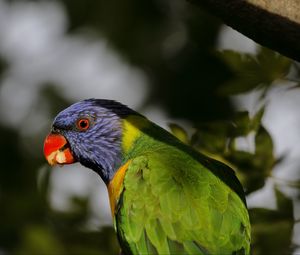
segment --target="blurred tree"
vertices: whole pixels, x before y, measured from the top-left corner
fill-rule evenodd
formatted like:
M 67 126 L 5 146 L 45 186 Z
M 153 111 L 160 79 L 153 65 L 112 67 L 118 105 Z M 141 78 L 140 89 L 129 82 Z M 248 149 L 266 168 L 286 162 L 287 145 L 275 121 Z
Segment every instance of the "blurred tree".
M 142 2 L 137 0 L 115 1 L 73 1 L 63 0 L 70 16 L 70 32 L 77 32 L 88 26 L 105 35 L 117 49 L 133 63 L 141 68 L 147 73 L 152 85 L 149 99 L 145 103 L 156 101 L 165 107 L 173 117 L 187 118 L 195 121 L 200 120 L 227 119 L 232 113 L 231 105 L 228 98 L 216 94 L 217 89 L 231 74 L 224 64 L 216 57 L 213 50 L 217 40 L 221 22 L 201 10 L 179 0 L 167 1 L 153 1 Z M 198 109 L 209 109 L 209 111 L 197 110 Z
M 294 219 L 293 214 L 293 204 L 291 200 L 284 195 L 277 189 L 275 189 L 277 202 L 277 210 L 271 210 L 262 208 L 258 208 L 250 209 L 250 213 L 252 224 L 252 231 L 253 233 L 252 238 L 253 254 L 293 254 L 292 240 L 293 224 Z
M 287 58 L 266 48 L 259 47 L 256 54 L 243 54 L 232 51 L 218 52 L 215 47 L 222 24 L 219 20 L 203 11 L 181 0 L 151 0 L 147 1 L 129 0 L 122 1 L 62 0 L 68 14 L 69 22 L 69 33 L 80 33 L 86 36 L 105 36 L 128 62 L 141 68 L 149 78 L 151 92 L 144 105 L 156 103 L 162 105 L 170 115 L 191 121 L 197 129 L 190 138 L 184 128 L 172 123 L 171 130 L 179 139 L 205 154 L 225 162 L 235 169 L 248 194 L 258 190 L 263 187 L 267 179 L 272 177 L 274 166 L 285 158 L 277 158 L 274 154 L 274 147 L 272 138 L 262 121 L 264 113 L 266 93 L 279 81 L 291 79 L 298 80 L 300 76 L 298 64 Z M 3 120 L 0 125 L 1 138 L 0 143 L 0 158 L 1 162 L 0 181 L 0 252 L 11 254 L 117 254 L 118 246 L 113 229 L 109 227 L 90 231 L 86 226 L 89 218 L 87 206 L 90 200 L 74 197 L 72 201 L 73 205 L 69 211 L 60 212 L 53 209 L 48 199 L 50 171 L 41 167 L 44 163 L 41 151 L 43 134 L 35 134 L 26 140 L 21 135 L 22 127 L 17 130 L 4 126 Z M 277 210 L 252 208 L 250 212 L 253 228 L 253 254 L 265 254 L 274 252 L 289 254 L 293 253 L 292 236 L 292 229 L 294 225 L 292 198 L 286 197 L 276 186 Z M 34 105 L 49 115 L 49 123 L 56 113 L 71 103 L 61 95 L 55 84 L 47 83 L 39 93 L 39 99 Z M 261 93 L 257 103 L 260 107 L 253 116 L 246 112 L 240 112 L 231 104 L 231 96 L 249 92 L 255 89 Z M 252 139 L 255 149 L 246 151 L 240 148 L 237 141 L 241 139 Z M 0 60 L 0 78 L 5 66 Z

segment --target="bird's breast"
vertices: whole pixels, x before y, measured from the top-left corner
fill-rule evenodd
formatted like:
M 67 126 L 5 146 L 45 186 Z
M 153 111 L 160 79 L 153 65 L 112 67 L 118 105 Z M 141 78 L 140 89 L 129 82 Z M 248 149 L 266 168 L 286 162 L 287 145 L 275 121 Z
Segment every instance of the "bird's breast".
M 119 168 L 116 172 L 114 176 L 107 186 L 109 195 L 110 204 L 112 215 L 113 218 L 115 214 L 115 209 L 117 205 L 121 192 L 122 192 L 124 179 L 126 172 L 131 162 L 131 160 L 129 160 Z

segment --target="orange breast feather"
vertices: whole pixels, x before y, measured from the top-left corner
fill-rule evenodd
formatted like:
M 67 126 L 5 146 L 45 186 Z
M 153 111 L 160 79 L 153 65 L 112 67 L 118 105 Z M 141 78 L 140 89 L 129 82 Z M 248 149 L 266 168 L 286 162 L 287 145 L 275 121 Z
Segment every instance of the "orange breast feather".
M 119 197 L 121 193 L 123 187 L 123 183 L 126 171 L 127 170 L 129 165 L 131 162 L 131 160 L 128 160 L 127 162 L 118 169 L 113 178 L 109 183 L 108 185 L 108 189 L 110 204 L 112 215 L 114 218 L 115 211 Z

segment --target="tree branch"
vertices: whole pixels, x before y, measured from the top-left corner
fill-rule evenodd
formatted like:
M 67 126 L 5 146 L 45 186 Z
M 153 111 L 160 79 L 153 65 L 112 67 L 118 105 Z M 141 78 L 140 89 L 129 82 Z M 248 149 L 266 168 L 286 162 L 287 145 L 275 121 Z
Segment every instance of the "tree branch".
M 215 15 L 222 19 L 226 24 L 237 30 L 260 44 L 268 47 L 296 60 L 300 61 L 300 7 L 299 0 L 188 0 L 191 2 L 205 8 Z

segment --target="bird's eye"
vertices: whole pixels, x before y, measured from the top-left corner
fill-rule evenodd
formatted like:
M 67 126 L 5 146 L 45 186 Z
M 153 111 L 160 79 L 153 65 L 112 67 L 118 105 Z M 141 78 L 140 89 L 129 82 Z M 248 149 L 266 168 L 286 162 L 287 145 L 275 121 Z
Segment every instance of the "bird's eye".
M 77 128 L 82 131 L 83 131 L 87 130 L 90 126 L 90 122 L 89 119 L 83 118 L 81 120 L 80 118 L 77 122 Z

